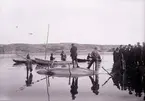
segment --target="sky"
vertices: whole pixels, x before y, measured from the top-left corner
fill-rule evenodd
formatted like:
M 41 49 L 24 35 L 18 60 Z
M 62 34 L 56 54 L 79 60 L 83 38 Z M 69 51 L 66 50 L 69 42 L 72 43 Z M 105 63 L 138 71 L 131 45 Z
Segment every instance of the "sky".
M 145 9 L 145 0 L 0 0 L 0 44 L 23 43 L 29 43 L 33 44 L 46 43 L 47 34 L 49 31 L 48 43 L 62 43 L 69 42 L 73 43 L 92 44 L 134 44 L 137 42 L 143 42 L 145 37 L 145 13 L 144 15 Z

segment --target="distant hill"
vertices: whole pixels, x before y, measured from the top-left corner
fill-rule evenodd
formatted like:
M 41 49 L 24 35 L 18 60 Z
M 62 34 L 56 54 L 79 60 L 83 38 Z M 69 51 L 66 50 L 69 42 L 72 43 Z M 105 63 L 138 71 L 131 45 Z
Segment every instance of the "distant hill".
M 45 51 L 46 45 L 44 44 L 12 44 L 4 45 L 0 44 L 0 54 L 4 54 L 2 53 L 9 54 L 24 53 L 44 53 Z M 102 52 L 112 52 L 112 49 L 119 46 L 120 45 L 104 45 L 88 44 L 77 44 L 76 42 L 75 46 L 76 45 L 78 49 L 78 53 L 86 53 L 91 52 L 94 47 L 98 47 L 98 49 Z M 63 49 L 66 53 L 70 53 L 69 52 L 71 46 L 71 43 L 55 43 L 51 44 L 51 43 L 47 45 L 47 52 L 50 53 L 60 53 Z

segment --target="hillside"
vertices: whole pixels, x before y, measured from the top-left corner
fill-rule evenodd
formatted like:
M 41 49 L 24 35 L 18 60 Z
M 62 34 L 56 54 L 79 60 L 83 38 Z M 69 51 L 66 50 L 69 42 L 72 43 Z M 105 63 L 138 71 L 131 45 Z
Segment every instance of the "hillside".
M 0 54 L 8 54 L 23 53 L 44 53 L 45 51 L 46 45 L 44 44 L 14 44 L 2 45 L 1 43 L 0 48 Z M 77 46 L 79 54 L 80 53 L 86 53 L 91 52 L 94 47 L 98 47 L 101 52 L 111 52 L 112 50 L 112 48 L 114 48 L 118 46 L 119 45 L 103 45 L 87 44 L 74 44 Z M 48 44 L 47 47 L 47 52 L 49 53 L 53 52 L 54 53 L 59 53 L 63 50 L 67 53 L 68 53 L 71 46 L 71 43 L 54 43 L 52 44 Z

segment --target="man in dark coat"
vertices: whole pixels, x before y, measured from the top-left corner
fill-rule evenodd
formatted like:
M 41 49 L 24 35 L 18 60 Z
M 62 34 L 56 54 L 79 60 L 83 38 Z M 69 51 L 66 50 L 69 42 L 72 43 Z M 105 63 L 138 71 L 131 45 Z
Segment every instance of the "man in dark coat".
M 145 42 L 143 42 L 142 53 L 142 60 L 144 67 L 145 65 Z
M 142 49 L 140 43 L 138 42 L 135 50 L 136 56 L 136 64 L 139 66 L 143 65 L 142 64 L 141 56 L 142 52 Z
M 71 58 L 72 58 L 73 67 L 74 69 L 76 63 L 77 67 L 80 67 L 78 66 L 77 55 L 77 48 L 73 43 L 71 46 L 70 53 Z

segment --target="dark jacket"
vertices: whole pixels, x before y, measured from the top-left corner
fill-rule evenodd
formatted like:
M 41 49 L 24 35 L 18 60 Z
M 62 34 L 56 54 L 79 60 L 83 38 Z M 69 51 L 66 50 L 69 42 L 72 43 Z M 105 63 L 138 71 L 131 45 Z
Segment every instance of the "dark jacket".
M 70 50 L 71 56 L 77 56 L 77 47 L 76 46 L 72 46 Z

